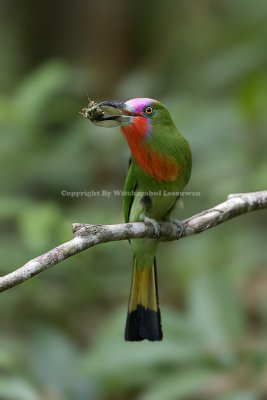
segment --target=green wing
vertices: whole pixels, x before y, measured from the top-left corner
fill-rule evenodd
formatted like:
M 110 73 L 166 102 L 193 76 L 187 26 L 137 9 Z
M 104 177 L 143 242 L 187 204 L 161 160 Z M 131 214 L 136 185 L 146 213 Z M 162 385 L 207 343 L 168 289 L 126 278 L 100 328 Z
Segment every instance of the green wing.
M 128 172 L 125 183 L 124 190 L 126 192 L 133 192 L 136 190 L 137 184 L 137 177 L 134 171 L 133 165 L 131 162 L 131 158 L 130 160 Z M 123 199 L 124 213 L 125 222 L 129 222 L 129 218 L 132 205 L 134 198 L 134 197 L 133 193 L 128 195 L 126 194 Z

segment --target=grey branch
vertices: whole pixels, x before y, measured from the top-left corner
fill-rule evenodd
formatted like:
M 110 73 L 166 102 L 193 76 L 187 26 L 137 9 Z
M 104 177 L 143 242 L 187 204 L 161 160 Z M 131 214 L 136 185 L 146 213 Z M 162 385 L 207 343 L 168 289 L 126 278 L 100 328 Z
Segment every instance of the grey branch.
M 138 238 L 154 238 L 155 234 L 153 225 L 151 223 L 136 222 L 122 224 L 108 225 L 73 224 L 72 228 L 74 236 L 74 238 L 31 260 L 20 268 L 4 276 L 0 277 L 0 293 L 17 285 L 50 268 L 66 259 L 91 247 L 103 243 Z M 176 225 L 170 222 L 164 222 L 160 223 L 161 232 L 158 240 L 165 241 L 177 240 L 204 231 L 242 214 L 261 209 L 267 209 L 267 190 L 265 191 L 229 195 L 226 201 L 208 210 L 202 212 L 182 221 L 183 229 L 182 236 L 178 231 Z

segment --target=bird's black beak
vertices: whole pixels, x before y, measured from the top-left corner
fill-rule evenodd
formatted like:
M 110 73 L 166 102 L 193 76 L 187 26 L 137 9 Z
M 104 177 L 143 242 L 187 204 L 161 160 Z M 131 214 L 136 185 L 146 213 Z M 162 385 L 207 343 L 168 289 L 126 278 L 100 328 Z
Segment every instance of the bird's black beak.
M 124 123 L 128 123 L 135 114 L 130 112 L 127 108 L 126 103 L 113 100 L 105 101 L 98 103 L 90 100 L 88 106 L 82 110 L 82 115 L 89 119 L 96 125 L 106 127 L 111 127 L 118 126 Z
M 113 100 L 109 100 L 111 101 L 105 101 L 98 103 L 98 107 L 102 110 L 103 114 L 102 118 L 100 122 L 104 122 L 100 125 L 105 126 L 111 126 L 110 124 L 113 122 L 112 126 L 116 126 L 122 124 L 120 123 L 126 122 L 129 120 L 129 116 L 126 108 L 126 104 L 124 102 L 120 102 Z M 109 124 L 105 122 L 103 121 L 109 121 Z
M 98 103 L 99 108 L 100 107 L 109 107 L 113 109 L 116 109 L 122 111 L 126 109 L 126 104 L 123 102 L 121 102 L 113 100 L 107 100 L 109 101 L 105 101 Z
M 132 112 L 127 108 L 127 104 L 123 102 L 119 102 L 114 100 L 109 100 L 111 101 L 105 101 L 98 103 L 98 105 L 104 112 L 106 120 L 107 119 L 112 120 L 116 120 L 119 122 L 128 122 L 131 118 L 132 117 L 136 116 L 137 114 Z

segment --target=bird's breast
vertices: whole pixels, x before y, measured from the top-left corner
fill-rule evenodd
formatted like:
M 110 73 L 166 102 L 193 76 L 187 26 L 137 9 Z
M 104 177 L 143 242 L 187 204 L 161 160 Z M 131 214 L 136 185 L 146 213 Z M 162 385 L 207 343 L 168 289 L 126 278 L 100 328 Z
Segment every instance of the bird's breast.
M 128 142 L 129 147 L 134 158 L 137 163 L 148 175 L 153 177 L 159 181 L 171 181 L 176 180 L 180 173 L 180 168 L 177 162 L 171 157 L 150 148 L 148 140 L 149 132 L 150 129 L 149 122 L 146 118 L 140 117 L 135 117 L 133 123 L 121 127 L 122 131 Z

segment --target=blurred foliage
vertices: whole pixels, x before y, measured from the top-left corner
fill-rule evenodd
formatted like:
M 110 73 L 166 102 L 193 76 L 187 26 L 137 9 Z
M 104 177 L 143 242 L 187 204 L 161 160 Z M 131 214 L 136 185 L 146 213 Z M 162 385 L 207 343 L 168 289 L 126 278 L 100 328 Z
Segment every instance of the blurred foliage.
M 267 116 L 266 112 L 267 96 L 267 2 L 262 0 L 207 0 L 127 2 L 122 0 L 90 2 L 45 2 L 2 0 L 0 6 L 0 44 L 2 48 L 0 62 L 0 123 L 1 135 L 0 158 L 1 195 L 0 200 L 1 236 L 0 274 L 4 274 L 71 237 L 71 222 L 116 223 L 123 221 L 121 197 L 65 197 L 60 192 L 122 189 L 130 151 L 117 129 L 109 130 L 97 128 L 79 116 L 78 112 L 87 102 L 86 93 L 96 100 L 114 98 L 124 100 L 135 97 L 155 97 L 166 104 L 179 128 L 190 141 L 194 159 L 192 178 L 186 190 L 201 191 L 201 196 L 184 198 L 184 208 L 177 211 L 180 219 L 224 201 L 228 193 L 266 190 L 267 174 Z M 120 399 L 161 400 L 184 399 L 253 400 L 267 398 L 267 300 L 266 211 L 241 217 L 203 234 L 179 242 L 161 245 L 158 258 L 161 307 L 165 337 L 163 343 L 124 343 L 123 335 L 131 273 L 131 252 L 127 242 L 107 244 L 81 254 L 13 289 L 1 294 L 0 309 L 0 398 L 4 400 Z

